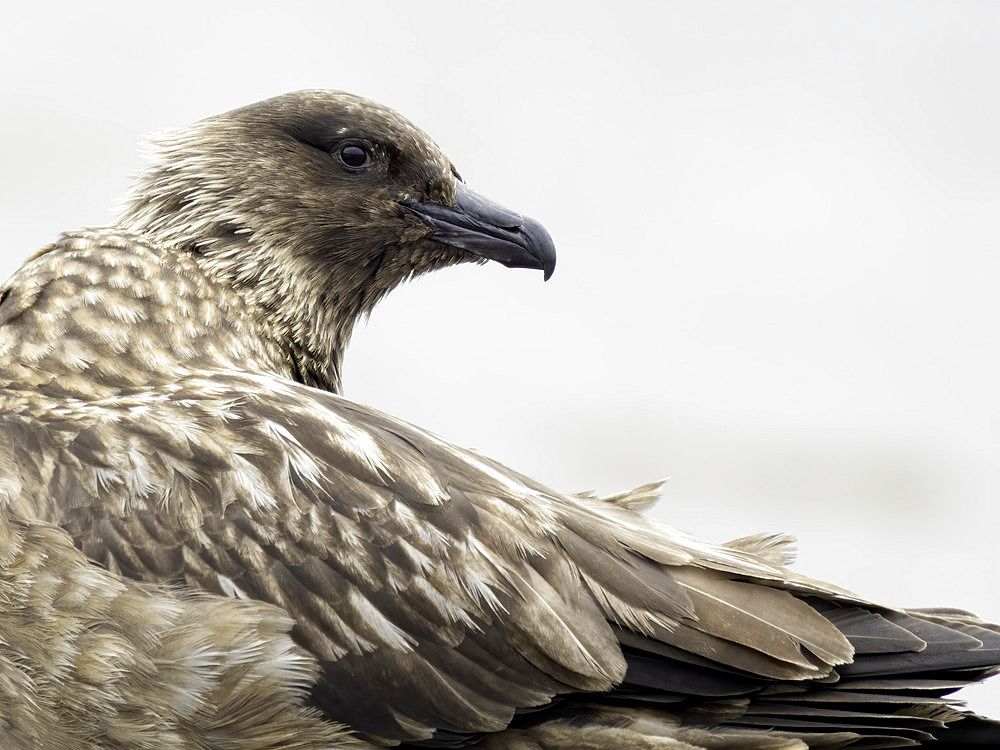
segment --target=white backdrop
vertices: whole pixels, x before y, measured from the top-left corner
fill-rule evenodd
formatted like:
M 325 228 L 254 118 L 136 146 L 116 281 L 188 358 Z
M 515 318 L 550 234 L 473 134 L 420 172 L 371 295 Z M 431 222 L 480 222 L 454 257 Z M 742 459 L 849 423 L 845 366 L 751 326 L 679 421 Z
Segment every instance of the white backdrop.
M 346 393 L 485 452 L 559 488 L 609 491 L 672 475 L 658 518 L 715 541 L 762 530 L 787 530 L 800 536 L 800 569 L 891 605 L 958 605 L 1000 622 L 1000 598 L 995 581 L 1000 510 L 1000 309 L 997 222 L 1000 194 L 999 4 L 988 2 L 625 2 L 546 5 L 536 2 L 266 3 L 76 4 L 6 13 L 0 37 L 0 215 L 0 276 L 63 229 L 103 223 L 140 162 L 134 147 L 141 136 L 291 89 L 318 87 L 349 89 L 394 106 L 434 136 L 476 190 L 544 222 L 557 241 L 560 267 L 546 286 L 537 273 L 492 267 L 451 269 L 395 293 L 358 332 L 346 365 Z M 967 691 L 972 707 L 1000 716 L 1000 684 Z

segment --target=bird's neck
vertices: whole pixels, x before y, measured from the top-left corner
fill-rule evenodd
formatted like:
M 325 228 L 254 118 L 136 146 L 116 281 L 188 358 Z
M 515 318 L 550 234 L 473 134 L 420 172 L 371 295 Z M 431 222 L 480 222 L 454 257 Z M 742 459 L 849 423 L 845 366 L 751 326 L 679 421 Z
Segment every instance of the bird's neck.
M 323 277 L 290 255 L 275 263 L 273 247 L 264 258 L 249 252 L 246 242 L 229 252 L 218 243 L 205 253 L 191 255 L 199 268 L 213 283 L 234 293 L 241 301 L 243 310 L 256 321 L 259 335 L 285 354 L 284 367 L 280 374 L 308 385 L 337 393 L 341 391 L 343 358 L 356 322 L 365 311 L 361 297 L 348 283 L 332 274 Z
M 276 348 L 284 354 L 279 374 L 327 391 L 340 392 L 343 355 L 357 319 L 382 295 L 366 300 L 363 292 L 369 281 L 363 266 L 338 274 L 335 263 L 320 272 L 304 260 L 313 248 L 296 245 L 296 235 L 283 242 L 280 228 L 250 229 L 247 217 L 234 210 L 223 210 L 199 200 L 199 191 L 181 181 L 168 169 L 151 169 L 141 176 L 130 201 L 114 226 L 194 263 L 210 284 L 239 300 L 229 306 L 236 307 L 253 323 L 268 348 Z

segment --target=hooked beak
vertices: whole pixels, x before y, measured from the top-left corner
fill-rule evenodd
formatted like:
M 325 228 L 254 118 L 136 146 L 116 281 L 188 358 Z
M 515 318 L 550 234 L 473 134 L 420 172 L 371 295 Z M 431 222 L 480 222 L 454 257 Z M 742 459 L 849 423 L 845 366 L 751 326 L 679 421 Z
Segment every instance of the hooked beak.
M 451 206 L 403 200 L 400 205 L 418 218 L 431 229 L 427 237 L 439 242 L 461 248 L 481 257 L 498 262 L 508 267 L 539 269 L 543 271 L 545 280 L 549 279 L 555 269 L 556 257 L 553 241 L 548 233 L 540 223 L 504 208 L 469 189 L 459 181 L 455 198 Z

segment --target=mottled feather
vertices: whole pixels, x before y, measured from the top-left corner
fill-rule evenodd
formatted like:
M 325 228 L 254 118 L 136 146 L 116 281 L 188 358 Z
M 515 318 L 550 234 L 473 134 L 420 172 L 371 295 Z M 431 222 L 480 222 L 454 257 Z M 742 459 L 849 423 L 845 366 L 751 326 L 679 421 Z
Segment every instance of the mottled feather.
M 315 750 L 370 747 L 341 727 L 328 723 L 304 702 L 318 669 L 314 659 L 290 641 L 291 621 L 279 609 L 259 602 L 239 601 L 133 582 L 113 575 L 83 558 L 62 529 L 0 512 L 0 637 L 0 722 L 4 748 L 64 748 L 68 750 L 240 748 L 244 750 Z

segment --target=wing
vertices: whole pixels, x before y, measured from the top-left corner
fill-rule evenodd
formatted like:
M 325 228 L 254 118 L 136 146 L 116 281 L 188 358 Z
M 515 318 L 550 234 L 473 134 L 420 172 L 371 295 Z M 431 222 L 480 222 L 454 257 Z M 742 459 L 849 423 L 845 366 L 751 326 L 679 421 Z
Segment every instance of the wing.
M 755 552 L 768 548 L 762 540 L 740 540 L 730 546 L 707 545 L 636 515 L 622 498 L 602 499 L 557 493 L 488 459 L 362 405 L 285 380 L 233 372 L 188 376 L 158 390 L 136 390 L 106 402 L 7 405 L 7 447 L 38 512 L 66 527 L 85 553 L 132 578 L 182 582 L 220 594 L 264 600 L 282 606 L 295 620 L 294 637 L 323 664 L 313 697 L 330 715 L 382 741 L 432 740 L 442 745 L 507 727 L 520 709 L 546 704 L 561 693 L 615 691 L 630 700 L 678 701 L 691 697 L 746 695 L 780 682 L 834 679 L 858 649 L 840 613 L 858 610 L 854 630 L 876 644 L 872 651 L 911 654 L 927 648 L 924 640 L 888 623 L 847 593 L 797 575 Z M 943 651 L 965 653 L 962 669 L 996 663 L 997 652 L 974 638 Z
M 0 514 L 0 595 L 4 604 L 0 619 L 0 689 L 5 747 L 87 750 L 117 747 L 161 747 L 180 748 L 236 746 L 260 750 L 370 747 L 323 720 L 303 703 L 318 666 L 288 638 L 292 622 L 277 608 L 258 602 L 242 602 L 191 592 L 182 593 L 122 579 L 84 559 L 65 531 L 48 524 L 26 520 L 5 509 Z

